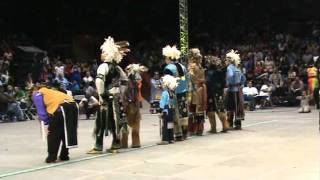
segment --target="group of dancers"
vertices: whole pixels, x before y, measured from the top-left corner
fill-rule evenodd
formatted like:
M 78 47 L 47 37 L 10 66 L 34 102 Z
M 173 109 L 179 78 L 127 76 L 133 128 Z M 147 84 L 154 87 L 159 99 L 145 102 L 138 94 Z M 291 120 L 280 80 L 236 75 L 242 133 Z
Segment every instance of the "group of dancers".
M 157 144 L 164 145 L 184 140 L 193 135 L 203 135 L 205 118 L 207 113 L 211 126 L 210 133 L 217 133 L 216 122 L 216 113 L 222 124 L 224 133 L 231 129 L 241 130 L 241 122 L 244 118 L 241 88 L 244 82 L 243 75 L 238 67 L 240 63 L 240 55 L 234 50 L 229 51 L 223 59 L 212 56 L 203 57 L 198 48 L 190 49 L 187 56 L 187 61 L 182 62 L 181 52 L 174 46 L 167 45 L 162 51 L 165 61 L 165 66 L 162 73 L 161 84 L 162 91 L 159 105 L 160 110 L 159 115 L 161 119 L 160 127 L 161 141 Z M 141 116 L 139 111 L 138 90 L 134 74 L 139 71 L 145 71 L 143 66 L 132 65 L 127 69 L 122 69 L 119 64 L 125 55 L 129 52 L 129 43 L 125 41 L 115 42 L 113 38 L 108 37 L 101 47 L 102 52 L 101 57 L 102 62 L 97 69 L 96 86 L 99 97 L 99 109 L 95 120 L 94 135 L 95 140 L 93 148 L 86 153 L 91 154 L 98 154 L 103 152 L 103 140 L 109 133 L 113 136 L 111 150 L 116 150 L 123 147 L 124 134 L 128 132 L 128 127 L 132 127 L 132 147 L 137 148 L 141 147 L 139 136 L 140 120 Z M 51 163 L 56 161 L 60 145 L 61 149 L 59 157 L 60 161 L 69 160 L 68 149 L 78 145 L 77 136 L 79 109 L 77 104 L 73 98 L 62 92 L 40 85 L 32 88 L 31 94 L 40 119 L 46 127 L 47 133 L 48 155 L 45 162 Z
M 224 60 L 214 56 L 205 56 L 204 61 L 199 49 L 195 48 L 189 50 L 187 57 L 187 63 L 179 62 L 181 54 L 179 50 L 174 46 L 166 46 L 163 50 L 163 54 L 166 64 L 163 71 L 163 76 L 161 81 L 162 87 L 162 92 L 160 100 L 160 116 L 162 120 L 162 140 L 157 144 L 163 145 L 185 140 L 189 136 L 197 135 L 199 136 L 203 135 L 205 118 L 207 113 L 211 127 L 209 133 L 217 133 L 216 117 L 219 118 L 222 124 L 222 132 L 225 133 L 231 129 L 238 130 L 242 129 L 241 123 L 244 119 L 243 99 L 242 90 L 245 80 L 244 76 L 238 67 L 240 63 L 240 56 L 236 51 L 232 50 L 227 53 Z

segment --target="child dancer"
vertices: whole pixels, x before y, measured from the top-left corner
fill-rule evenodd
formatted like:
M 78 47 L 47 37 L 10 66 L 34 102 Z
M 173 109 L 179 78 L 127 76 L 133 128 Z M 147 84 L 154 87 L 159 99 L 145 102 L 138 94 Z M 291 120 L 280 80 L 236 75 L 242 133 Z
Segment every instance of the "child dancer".
M 170 75 L 166 75 L 162 78 L 163 84 L 163 90 L 160 101 L 160 110 L 161 114 L 160 115 L 162 122 L 161 133 L 162 137 L 162 141 L 156 144 L 161 145 L 166 145 L 174 142 L 174 132 L 173 128 L 174 128 L 175 107 L 175 101 L 174 103 L 175 96 L 174 92 L 178 84 L 177 82 L 177 78 L 174 77 Z

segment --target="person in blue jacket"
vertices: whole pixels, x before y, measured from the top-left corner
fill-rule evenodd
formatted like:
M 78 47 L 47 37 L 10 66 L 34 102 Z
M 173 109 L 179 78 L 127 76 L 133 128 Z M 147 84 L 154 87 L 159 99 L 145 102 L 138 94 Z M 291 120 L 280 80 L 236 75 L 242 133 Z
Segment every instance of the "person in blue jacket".
M 234 128 L 236 130 L 242 130 L 241 121 L 245 119 L 244 118 L 243 104 L 241 103 L 243 102 L 242 85 L 244 84 L 245 78 L 244 76 L 238 67 L 240 63 L 240 54 L 237 53 L 237 51 L 232 50 L 226 54 L 226 60 L 228 65 L 227 68 L 226 78 L 227 90 L 227 102 L 228 120 L 230 128 Z
M 174 129 L 175 109 L 175 94 L 174 92 L 177 87 L 177 79 L 174 77 L 170 75 L 166 75 L 162 78 L 163 82 L 163 91 L 161 95 L 160 104 L 160 109 L 161 125 L 162 123 L 161 129 L 161 133 L 162 137 L 161 142 L 157 143 L 159 145 L 166 145 L 170 143 L 174 143 L 174 132 L 173 127 Z
M 187 101 L 188 87 L 188 81 L 187 70 L 185 66 L 178 62 L 176 61 L 180 58 L 181 52 L 174 46 L 170 47 L 169 45 L 162 49 L 165 60 L 166 65 L 164 68 L 163 74 L 166 75 L 170 75 L 174 77 L 179 78 L 178 82 L 178 86 L 175 90 L 176 100 L 177 104 L 176 105 L 176 113 L 174 130 L 175 138 L 176 141 L 181 141 L 186 139 L 187 138 L 188 130 L 188 105 Z

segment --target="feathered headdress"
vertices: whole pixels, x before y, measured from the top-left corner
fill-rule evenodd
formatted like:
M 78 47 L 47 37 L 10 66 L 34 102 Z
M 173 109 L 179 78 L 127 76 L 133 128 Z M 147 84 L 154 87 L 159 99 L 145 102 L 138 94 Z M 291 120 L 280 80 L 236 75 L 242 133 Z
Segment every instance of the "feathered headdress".
M 142 65 L 138 64 L 131 64 L 127 66 L 126 69 L 126 70 L 128 74 L 129 75 L 137 73 L 145 72 L 148 71 L 148 68 Z
M 192 48 L 191 50 L 190 48 L 188 55 L 190 59 L 193 59 L 197 61 L 197 62 L 201 61 L 202 57 L 202 56 L 199 49 L 197 48 Z
M 234 65 L 239 65 L 240 63 L 240 53 L 239 55 L 238 51 L 236 51 L 232 49 L 226 54 L 226 59 L 232 63 L 236 64 Z
M 168 45 L 162 49 L 162 52 L 163 56 L 170 58 L 172 60 L 176 60 L 180 58 L 181 53 L 176 47 L 176 46 L 169 47 L 171 46 Z
M 171 90 L 175 90 L 177 88 L 178 84 L 177 80 L 180 78 L 176 78 L 170 75 L 166 75 L 162 77 L 163 86 Z
M 205 59 L 208 64 L 217 65 L 219 66 L 222 65 L 222 61 L 219 57 L 210 55 L 206 56 L 205 55 Z
M 126 41 L 114 42 L 114 40 L 113 38 L 109 36 L 101 46 L 100 49 L 102 50 L 101 59 L 105 62 L 116 62 L 117 64 L 120 63 L 123 58 L 126 54 L 126 53 L 131 51 L 128 49 L 129 43 Z

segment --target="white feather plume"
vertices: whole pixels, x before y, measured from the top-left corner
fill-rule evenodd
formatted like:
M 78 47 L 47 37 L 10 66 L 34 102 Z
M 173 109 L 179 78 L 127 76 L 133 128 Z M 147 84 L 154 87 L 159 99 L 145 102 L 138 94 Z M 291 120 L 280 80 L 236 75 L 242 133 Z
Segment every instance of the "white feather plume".
M 239 65 L 240 63 L 240 53 L 239 55 L 238 51 L 236 51 L 232 49 L 231 50 L 231 51 L 226 54 L 226 58 L 229 60 L 230 60 L 236 64 L 234 65 Z
M 162 52 L 163 56 L 167 57 L 173 60 L 176 59 L 176 60 L 180 58 L 181 53 L 176 47 L 176 46 L 169 47 L 171 46 L 168 45 L 162 49 Z
M 193 48 L 189 50 L 190 54 L 192 54 L 194 56 L 202 57 L 202 56 L 199 49 L 197 48 Z
M 123 55 L 120 50 L 120 46 L 115 43 L 113 38 L 109 36 L 101 46 L 100 48 L 102 51 L 101 57 L 104 62 L 110 62 L 115 61 L 116 63 L 120 63 L 123 58 Z
M 178 82 L 177 82 L 179 78 L 176 78 L 170 75 L 166 75 L 162 77 L 163 86 L 166 88 L 170 89 L 171 90 L 175 90 L 177 88 L 178 84 Z
M 142 65 L 138 64 L 131 64 L 127 66 L 126 69 L 126 70 L 129 75 L 132 74 L 144 72 L 148 71 L 148 68 Z

